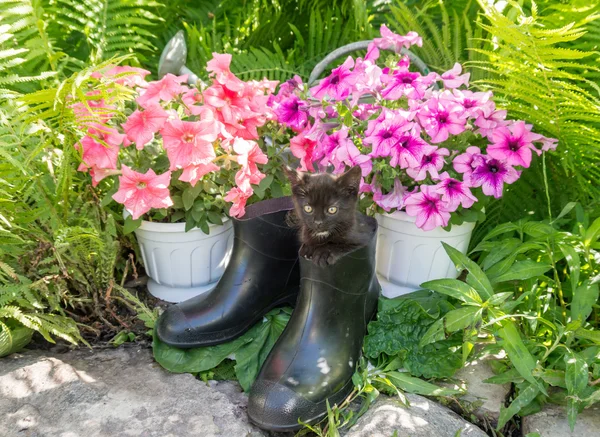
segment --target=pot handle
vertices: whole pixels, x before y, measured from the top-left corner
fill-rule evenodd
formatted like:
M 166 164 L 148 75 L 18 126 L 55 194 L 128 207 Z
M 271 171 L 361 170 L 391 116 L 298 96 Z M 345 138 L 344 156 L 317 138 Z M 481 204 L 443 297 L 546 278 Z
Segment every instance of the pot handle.
M 351 43 L 338 48 L 333 51 L 328 55 L 314 67 L 309 77 L 308 84 L 313 85 L 317 79 L 325 70 L 328 65 L 334 60 L 358 50 L 366 50 L 372 41 L 360 41 Z M 426 75 L 430 73 L 430 70 L 421 58 L 406 48 L 402 48 L 400 52 L 404 55 L 408 56 L 412 64 L 416 65 L 422 74 Z

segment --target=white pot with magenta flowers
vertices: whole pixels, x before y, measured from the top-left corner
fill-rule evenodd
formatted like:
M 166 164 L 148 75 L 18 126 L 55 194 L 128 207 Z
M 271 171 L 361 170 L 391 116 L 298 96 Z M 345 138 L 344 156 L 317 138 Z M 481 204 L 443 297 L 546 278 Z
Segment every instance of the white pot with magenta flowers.
M 484 206 L 492 198 L 501 198 L 505 184 L 513 184 L 531 163 L 533 151 L 537 155 L 556 147 L 556 141 L 532 132 L 532 126 L 521 121 L 507 119 L 507 111 L 496 108 L 492 93 L 469 91 L 469 73 L 463 74 L 460 64 L 442 74 L 427 71 L 422 62 L 407 50 L 411 45 L 421 45 L 422 41 L 414 31 L 404 36 L 394 34 L 383 24 L 380 37 L 369 42 L 365 58 L 349 58 L 315 86 L 309 87 L 298 78 L 288 81 L 271 100 L 278 122 L 289 128 L 291 151 L 300 161 L 303 171 L 328 170 L 338 175 L 349 167 L 360 166 L 362 170 L 361 210 L 377 217 L 379 225 L 376 265 L 384 296 L 391 298 L 419 289 L 421 283 L 438 278 L 455 277 L 459 274 L 441 246 L 443 241 L 466 254 L 475 222 L 485 219 Z M 424 74 L 411 69 L 411 59 L 416 60 Z M 383 57 L 380 49 L 393 52 Z
M 267 158 L 267 147 L 261 139 L 258 131 L 273 116 L 266 102 L 277 83 L 268 81 L 243 82 L 228 69 L 232 56 L 215 54 L 207 66 L 211 79 L 210 85 L 186 86 L 187 77 L 168 74 L 158 81 L 146 82 L 147 71 L 129 67 L 111 67 L 95 73 L 89 79 L 89 103 L 72 105 L 83 136 L 74 146 L 81 152 L 82 163 L 79 169 L 90 173 L 93 185 L 99 190 L 109 192 L 106 197 L 124 205 L 125 232 L 135 231 L 141 256 L 149 278 L 148 289 L 155 297 L 171 302 L 179 302 L 212 289 L 221 277 L 231 254 L 233 239 L 232 221 L 228 218 L 244 216 L 246 203 L 262 199 L 268 186 L 274 189 L 284 175 L 276 176 L 278 165 Z M 107 82 L 117 90 L 114 95 L 99 95 L 94 88 L 101 83 L 105 89 Z

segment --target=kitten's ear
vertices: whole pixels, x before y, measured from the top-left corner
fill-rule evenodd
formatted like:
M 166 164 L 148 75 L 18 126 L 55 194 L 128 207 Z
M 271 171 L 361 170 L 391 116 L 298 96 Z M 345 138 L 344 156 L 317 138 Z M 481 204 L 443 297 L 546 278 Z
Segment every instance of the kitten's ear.
M 292 186 L 292 187 L 297 186 L 303 184 L 304 180 L 304 173 L 300 171 L 296 170 L 293 169 L 288 166 L 284 166 L 284 172 L 286 176 L 289 180 Z
M 356 166 L 347 171 L 341 175 L 336 179 L 336 184 L 345 190 L 351 195 L 358 196 L 360 185 L 361 180 L 362 172 L 360 167 Z

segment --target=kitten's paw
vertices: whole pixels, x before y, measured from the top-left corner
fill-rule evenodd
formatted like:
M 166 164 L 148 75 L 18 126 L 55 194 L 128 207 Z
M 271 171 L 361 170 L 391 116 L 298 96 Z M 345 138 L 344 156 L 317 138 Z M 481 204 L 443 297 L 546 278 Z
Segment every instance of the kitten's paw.
M 331 252 L 327 249 L 319 249 L 315 250 L 312 257 L 312 261 L 317 265 L 321 267 L 324 267 L 331 264 L 329 260 L 332 256 Z
M 303 244 L 300 249 L 299 252 L 299 256 L 304 258 L 307 259 L 312 259 L 313 255 L 314 249 L 313 247 L 307 246 Z

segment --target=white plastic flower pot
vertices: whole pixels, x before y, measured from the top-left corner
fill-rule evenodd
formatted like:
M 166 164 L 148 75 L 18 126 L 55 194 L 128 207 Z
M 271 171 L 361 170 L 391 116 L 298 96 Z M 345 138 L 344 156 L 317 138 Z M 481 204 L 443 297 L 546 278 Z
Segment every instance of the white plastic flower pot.
M 168 302 L 180 302 L 206 292 L 214 288 L 221 277 L 231 257 L 233 242 L 233 228 L 231 220 L 225 218 L 223 225 L 209 225 L 211 234 L 207 235 L 197 228 L 185 233 L 185 223 L 162 223 L 143 221 L 141 226 L 135 232 L 147 273 L 149 277 L 148 290 L 154 296 Z
M 391 214 L 376 215 L 379 226 L 376 259 L 376 269 L 385 297 L 392 298 L 418 290 L 421 283 L 431 280 L 445 278 L 456 278 L 459 273 L 441 245 L 443 241 L 465 254 L 467 250 L 475 223 L 465 223 L 459 226 L 453 226 L 449 232 L 439 228 L 428 231 L 424 231 L 416 226 L 415 222 L 416 218 L 410 216 L 403 211 L 399 211 Z

